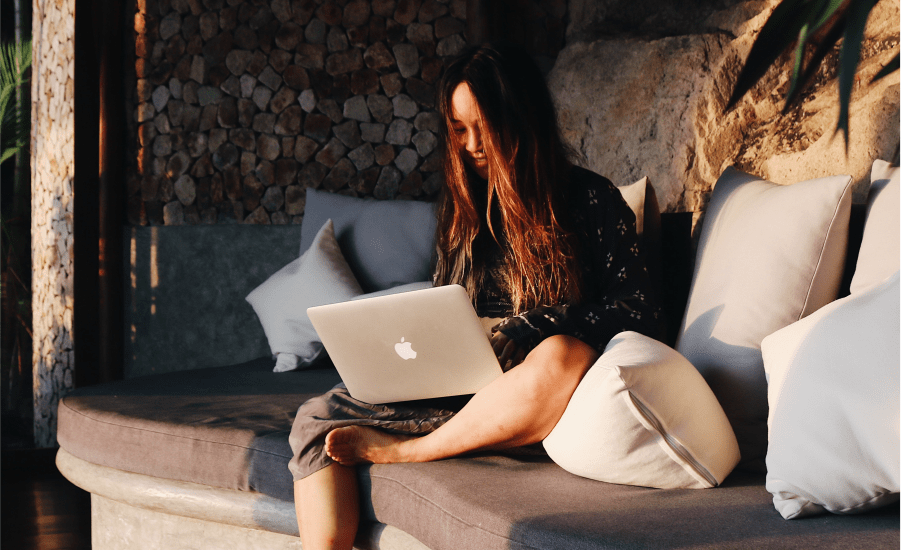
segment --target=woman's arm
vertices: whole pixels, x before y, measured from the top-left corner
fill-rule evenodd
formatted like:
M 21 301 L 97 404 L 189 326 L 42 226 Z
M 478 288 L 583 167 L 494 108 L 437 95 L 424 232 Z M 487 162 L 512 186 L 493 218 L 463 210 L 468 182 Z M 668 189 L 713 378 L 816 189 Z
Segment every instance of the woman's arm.
M 587 185 L 575 188 L 574 213 L 583 233 L 580 237 L 583 272 L 583 298 L 580 303 L 537 307 L 520 315 L 506 319 L 496 327 L 522 350 L 530 350 L 547 337 L 558 334 L 576 337 L 599 351 L 603 351 L 610 339 L 621 331 L 631 330 L 656 338 L 661 337 L 663 324 L 660 310 L 651 295 L 649 279 L 643 259 L 638 249 L 634 215 L 617 190 L 606 179 L 595 176 Z

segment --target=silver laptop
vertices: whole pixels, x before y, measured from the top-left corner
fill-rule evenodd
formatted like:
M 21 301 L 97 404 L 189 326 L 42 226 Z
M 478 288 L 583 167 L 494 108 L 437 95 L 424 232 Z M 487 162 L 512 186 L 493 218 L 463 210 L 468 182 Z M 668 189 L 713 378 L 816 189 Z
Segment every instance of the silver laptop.
M 487 332 L 480 321 L 465 290 L 459 285 L 444 286 L 308 308 L 308 316 L 352 397 L 373 404 L 469 394 L 474 394 L 503 373 L 490 344 Z

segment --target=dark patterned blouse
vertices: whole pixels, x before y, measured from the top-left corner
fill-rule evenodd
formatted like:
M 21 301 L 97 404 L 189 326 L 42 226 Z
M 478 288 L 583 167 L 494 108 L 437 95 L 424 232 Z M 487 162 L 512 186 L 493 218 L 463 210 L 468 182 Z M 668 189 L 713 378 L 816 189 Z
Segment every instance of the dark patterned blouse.
M 574 226 L 580 239 L 580 262 L 583 279 L 583 300 L 579 303 L 542 306 L 511 317 L 513 311 L 508 294 L 502 287 L 501 277 L 492 275 L 500 268 L 503 256 L 499 246 L 488 247 L 484 250 L 488 276 L 476 300 L 476 309 L 480 317 L 507 317 L 497 328 L 528 352 L 544 339 L 553 335 L 570 335 L 602 352 L 610 340 L 621 331 L 632 330 L 654 338 L 661 338 L 663 324 L 662 314 L 650 293 L 650 282 L 643 258 L 639 253 L 634 215 L 614 185 L 607 179 L 583 168 L 573 167 L 569 194 Z

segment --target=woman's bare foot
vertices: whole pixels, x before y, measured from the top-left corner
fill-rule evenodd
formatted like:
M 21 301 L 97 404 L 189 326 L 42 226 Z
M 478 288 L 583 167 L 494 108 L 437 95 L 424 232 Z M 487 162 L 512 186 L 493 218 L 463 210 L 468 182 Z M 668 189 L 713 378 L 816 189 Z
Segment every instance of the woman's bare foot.
M 414 438 L 410 436 L 405 436 L 390 434 L 377 429 L 361 426 L 352 426 L 335 429 L 328 433 L 325 440 L 325 451 L 330 458 L 343 465 L 351 465 L 359 463 L 371 463 L 382 464 L 414 461 L 413 457 L 406 451 L 404 443 Z

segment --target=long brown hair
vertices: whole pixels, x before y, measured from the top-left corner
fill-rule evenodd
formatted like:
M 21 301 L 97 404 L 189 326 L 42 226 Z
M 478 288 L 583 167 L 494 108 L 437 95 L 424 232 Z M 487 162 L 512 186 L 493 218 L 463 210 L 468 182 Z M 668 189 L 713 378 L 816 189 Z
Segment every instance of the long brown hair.
M 554 105 L 543 76 L 535 63 L 527 53 L 513 46 L 494 43 L 467 51 L 448 66 L 439 85 L 438 102 L 443 119 L 444 166 L 447 184 L 439 201 L 437 247 L 436 284 L 462 284 L 474 300 L 485 277 L 485 266 L 473 246 L 484 222 L 492 238 L 503 246 L 502 282 L 510 296 L 515 314 L 537 306 L 578 301 L 581 296 L 581 279 L 576 259 L 577 240 L 571 230 L 566 208 L 571 165 L 559 133 Z M 461 83 L 467 83 L 478 105 L 482 144 L 488 160 L 487 202 L 476 195 L 486 187 L 474 172 L 464 164 L 452 127 L 452 94 Z

